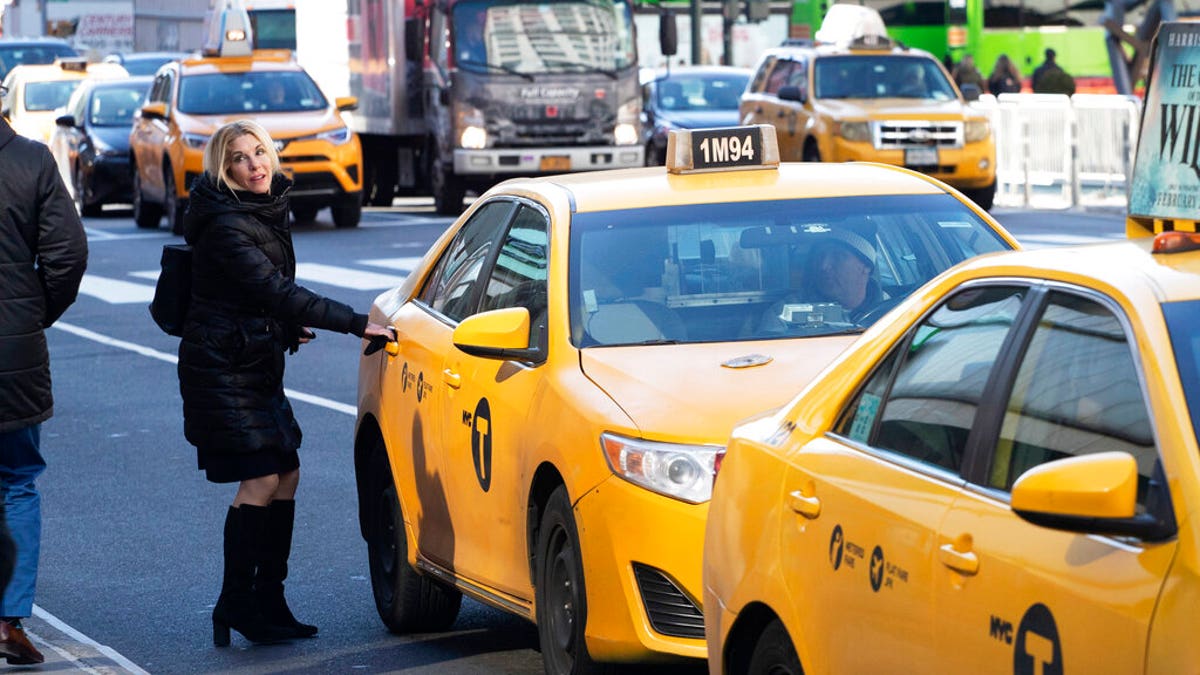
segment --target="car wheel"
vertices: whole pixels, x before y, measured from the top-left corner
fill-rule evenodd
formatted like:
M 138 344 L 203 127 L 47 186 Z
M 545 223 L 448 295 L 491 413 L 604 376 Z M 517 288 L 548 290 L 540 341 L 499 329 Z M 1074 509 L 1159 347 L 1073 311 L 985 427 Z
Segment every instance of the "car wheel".
M 315 220 L 320 207 L 304 202 L 294 202 L 291 208 L 294 220 L 298 223 L 310 223 Z
M 822 161 L 818 146 L 814 141 L 810 141 L 805 144 L 802 154 L 802 161 L 807 162 L 818 162 Z
M 560 486 L 550 494 L 538 531 L 535 586 L 536 615 L 540 646 L 546 673 L 553 675 L 580 675 L 606 672 L 605 668 L 591 659 L 584 639 L 587 616 L 586 592 L 577 530 L 565 487 Z
M 446 166 L 441 159 L 435 157 L 431 173 L 433 198 L 435 203 L 435 210 L 438 214 L 457 216 L 463 211 L 463 199 L 466 191 L 461 181 L 453 172 L 452 168 Z
M 775 619 L 766 626 L 755 645 L 747 670 L 747 675 L 802 675 L 803 671 L 796 650 L 786 629 L 779 620 Z
M 140 176 L 136 168 L 134 168 L 133 204 L 134 218 L 137 227 L 145 229 L 158 228 L 162 215 L 161 205 L 147 202 L 144 197 Z
M 336 228 L 356 228 L 361 220 L 362 208 L 361 196 L 357 193 L 352 193 L 339 198 L 338 202 L 331 206 L 331 211 L 334 224 Z
M 184 217 L 187 206 L 187 200 L 178 197 L 173 168 L 168 164 L 164 164 L 164 187 L 165 195 L 163 208 L 167 217 L 168 224 L 173 234 L 183 235 Z
M 101 215 L 102 209 L 102 204 L 88 204 L 85 200 L 85 187 L 81 169 L 76 168 L 73 179 L 73 190 L 75 203 L 78 213 L 82 216 L 89 217 L 93 217 Z
M 398 169 L 396 165 L 396 153 L 385 154 L 386 160 L 376 164 L 373 185 L 373 190 L 369 200 L 371 206 L 388 207 L 392 206 L 395 195 Z
M 982 188 L 971 190 L 964 190 L 964 194 L 978 205 L 982 209 L 986 211 L 990 211 L 994 204 L 994 200 L 996 189 L 996 184 L 994 180 L 989 186 Z
M 396 633 L 444 631 L 452 626 L 458 615 L 461 603 L 461 593 L 419 574 L 408 563 L 408 544 L 402 511 L 383 444 L 379 440 L 372 452 L 371 475 L 363 477 L 371 487 L 368 493 L 372 503 L 362 517 L 370 521 L 360 524 L 367 535 L 370 580 L 377 610 L 382 621 L 389 631 Z

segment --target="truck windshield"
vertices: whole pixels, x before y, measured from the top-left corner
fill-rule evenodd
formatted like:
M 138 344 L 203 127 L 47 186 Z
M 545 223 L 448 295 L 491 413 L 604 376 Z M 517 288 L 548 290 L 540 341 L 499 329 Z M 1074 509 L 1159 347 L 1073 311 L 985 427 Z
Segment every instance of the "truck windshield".
M 842 55 L 817 58 L 814 65 L 814 89 L 816 98 L 849 99 L 909 98 L 945 101 L 956 99 L 957 95 L 945 74 L 933 59 L 918 56 L 868 55 Z
M 635 65 L 636 59 L 632 14 L 628 1 L 581 0 L 573 2 L 463 2 L 455 5 L 453 11 L 453 39 L 455 59 L 459 68 L 480 72 L 509 72 L 519 74 L 547 73 L 610 72 Z
M 323 110 L 328 106 L 327 101 L 311 78 L 304 71 L 263 71 L 259 72 L 224 73 L 187 76 L 181 79 L 178 110 L 190 114 L 221 114 L 247 112 L 289 112 Z

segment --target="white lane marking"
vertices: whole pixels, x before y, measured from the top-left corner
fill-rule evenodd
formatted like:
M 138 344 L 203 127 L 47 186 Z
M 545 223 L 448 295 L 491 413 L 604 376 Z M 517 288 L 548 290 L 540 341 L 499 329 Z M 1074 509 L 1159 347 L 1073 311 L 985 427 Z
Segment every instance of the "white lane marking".
M 154 287 L 85 273 L 79 289 L 79 293 L 95 297 L 105 302 L 112 304 L 147 303 L 153 298 Z
M 133 352 L 137 354 L 169 363 L 177 364 L 179 358 L 175 355 L 163 352 L 138 344 L 109 337 L 75 325 L 60 321 L 55 323 L 53 327 L 99 343 Z M 357 415 L 357 407 L 315 395 L 285 388 L 285 394 L 294 399 L 353 416 Z
M 320 283 L 357 290 L 381 290 L 395 287 L 401 284 L 404 277 L 355 270 L 336 266 L 314 263 L 298 263 L 296 267 L 296 279 L 300 280 Z
M 400 257 L 362 260 L 356 261 L 360 264 L 371 266 L 393 269 L 409 273 L 413 271 L 423 259 L 423 255 L 416 257 Z
M 149 280 L 156 283 L 161 271 L 160 269 L 152 269 L 154 270 L 136 271 L 126 273 L 130 276 Z
M 33 604 L 33 615 L 75 640 L 93 648 L 129 672 L 141 675 L 149 675 L 147 672 L 112 648 L 98 643 L 48 612 L 43 607 Z M 73 656 L 42 640 L 43 644 L 48 645 L 65 658 L 75 663 L 75 666 L 88 672 L 101 672 L 90 668 L 87 668 L 75 660 Z

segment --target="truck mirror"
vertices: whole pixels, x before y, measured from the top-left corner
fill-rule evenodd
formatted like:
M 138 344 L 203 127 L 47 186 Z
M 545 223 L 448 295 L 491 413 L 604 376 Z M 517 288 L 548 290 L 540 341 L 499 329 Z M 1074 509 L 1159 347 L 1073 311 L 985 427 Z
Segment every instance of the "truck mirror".
M 677 52 L 678 46 L 678 36 L 676 19 L 674 14 L 670 9 L 662 8 L 660 15 L 660 24 L 659 29 L 660 47 L 662 55 L 668 57 L 674 56 Z
M 423 23 L 415 18 L 408 18 L 405 23 L 405 53 L 406 59 L 410 62 L 415 62 L 419 63 L 423 62 L 423 54 L 424 38 Z

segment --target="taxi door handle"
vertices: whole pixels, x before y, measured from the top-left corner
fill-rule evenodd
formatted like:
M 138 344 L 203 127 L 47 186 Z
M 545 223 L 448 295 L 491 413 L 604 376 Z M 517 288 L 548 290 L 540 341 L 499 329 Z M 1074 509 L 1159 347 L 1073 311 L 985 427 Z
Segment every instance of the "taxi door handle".
M 973 575 L 977 573 L 979 568 L 979 561 L 975 553 L 971 551 L 959 551 L 952 542 L 939 547 L 939 560 L 948 567 L 966 575 Z
M 456 389 L 461 386 L 461 376 L 457 373 L 450 369 L 445 369 L 442 373 L 443 382 L 448 386 Z
M 797 490 L 790 493 L 788 501 L 790 508 L 795 512 L 807 518 L 812 519 L 819 516 L 821 509 L 821 504 L 818 497 L 806 495 L 801 490 Z

